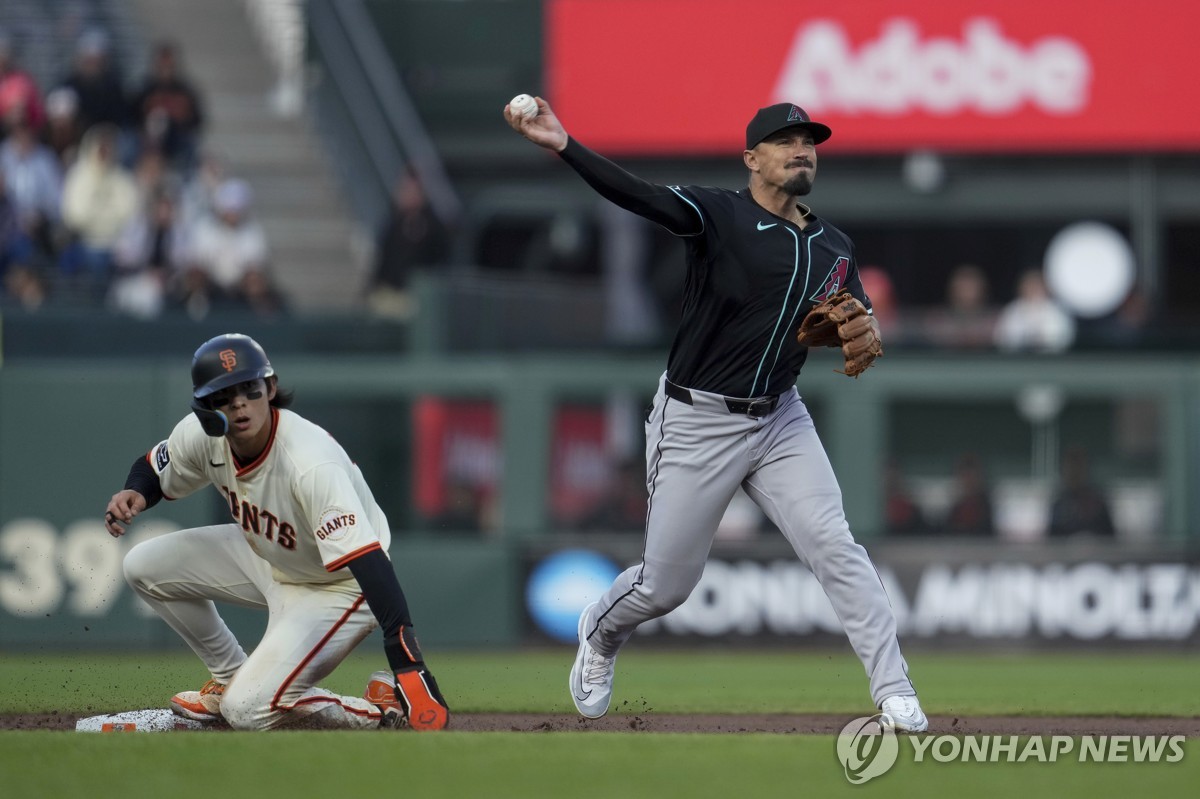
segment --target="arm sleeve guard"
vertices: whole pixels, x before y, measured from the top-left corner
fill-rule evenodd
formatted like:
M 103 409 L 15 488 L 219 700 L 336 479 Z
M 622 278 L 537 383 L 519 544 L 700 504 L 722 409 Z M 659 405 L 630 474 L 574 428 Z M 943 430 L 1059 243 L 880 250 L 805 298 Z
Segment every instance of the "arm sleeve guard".
M 144 454 L 135 460 L 130 469 L 124 488 L 134 490 L 141 494 L 146 500 L 147 508 L 153 507 L 164 497 L 158 477 Z
M 646 181 L 628 172 L 609 160 L 572 139 L 568 139 L 568 143 L 560 155 L 593 189 L 615 204 L 662 226 L 672 233 L 681 236 L 697 235 L 704 230 L 704 222 L 696 206 L 687 202 L 671 188 Z
M 415 664 L 423 663 L 423 659 L 413 634 L 410 613 L 405 596 L 396 576 L 390 560 L 382 550 L 376 548 L 351 561 L 347 565 L 362 589 L 364 597 L 379 623 L 384 635 L 384 650 L 393 673 Z

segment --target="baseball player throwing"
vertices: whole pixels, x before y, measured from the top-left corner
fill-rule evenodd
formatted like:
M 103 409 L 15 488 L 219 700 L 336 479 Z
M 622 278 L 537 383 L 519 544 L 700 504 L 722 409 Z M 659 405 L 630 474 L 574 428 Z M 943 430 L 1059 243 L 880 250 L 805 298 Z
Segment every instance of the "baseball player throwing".
M 838 483 L 795 384 L 810 346 L 841 346 L 846 356 L 846 372 L 857 375 L 882 352 L 870 302 L 860 282 L 851 239 L 797 200 L 810 192 L 817 168 L 816 146 L 831 136 L 829 127 L 811 120 L 801 107 L 786 103 L 760 109 L 747 126 L 743 160 L 749 174 L 749 187 L 735 191 L 711 187 L 655 185 L 636 177 L 572 139 L 545 100 L 537 97 L 538 114 L 518 114 L 506 105 L 503 116 L 515 130 L 539 146 L 555 152 L 603 197 L 660 225 L 684 241 L 687 267 L 682 320 L 646 421 L 648 509 L 643 561 L 619 575 L 607 592 L 580 615 L 578 652 L 570 676 L 571 697 L 583 717 L 600 718 L 610 707 L 616 655 L 639 623 L 666 614 L 685 601 L 700 579 L 720 519 L 739 485 L 762 509 L 820 581 L 869 677 L 871 694 L 884 722 L 905 733 L 928 729 L 898 643 L 891 606 L 871 560 L 848 530 Z
M 132 548 L 124 560 L 125 577 L 137 594 L 188 643 L 213 677 L 201 690 L 179 692 L 170 702 L 175 713 L 205 722 L 222 718 L 235 729 L 264 730 L 294 724 L 330 728 L 373 728 L 406 725 L 421 731 L 445 728 L 450 713 L 416 643 L 407 602 L 387 555 L 390 539 L 389 525 L 358 468 L 327 432 L 287 409 L 292 395 L 280 389 L 266 353 L 252 338 L 234 334 L 212 338 L 197 350 L 192 361 L 193 412 L 177 424 L 169 438 L 135 460 L 124 487 L 109 501 L 104 518 L 108 532 L 116 538 L 136 516 L 159 501 L 184 497 L 211 483 L 227 503 L 233 522 L 181 531 L 146 541 Z M 337 695 L 316 686 L 379 624 L 390 669 L 372 674 L 363 698 Z M 248 657 L 216 611 L 214 600 L 268 610 L 270 616 L 264 637 Z

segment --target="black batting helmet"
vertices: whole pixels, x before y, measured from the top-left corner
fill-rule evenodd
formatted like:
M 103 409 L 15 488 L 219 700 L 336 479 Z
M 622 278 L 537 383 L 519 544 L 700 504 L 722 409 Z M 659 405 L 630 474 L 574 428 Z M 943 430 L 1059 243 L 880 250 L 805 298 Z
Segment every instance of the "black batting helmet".
M 272 377 L 275 373 L 262 347 L 250 337 L 242 334 L 225 334 L 211 339 L 199 347 L 194 354 L 191 369 L 194 399 L 202 399 L 224 388 L 256 379 Z
M 192 365 L 193 399 L 191 405 L 193 411 L 200 421 L 205 433 L 214 437 L 224 436 L 228 431 L 228 420 L 223 412 L 211 409 L 205 398 L 222 389 L 245 382 L 273 376 L 274 371 L 262 347 L 250 337 L 242 334 L 226 334 L 209 339 L 194 353 Z

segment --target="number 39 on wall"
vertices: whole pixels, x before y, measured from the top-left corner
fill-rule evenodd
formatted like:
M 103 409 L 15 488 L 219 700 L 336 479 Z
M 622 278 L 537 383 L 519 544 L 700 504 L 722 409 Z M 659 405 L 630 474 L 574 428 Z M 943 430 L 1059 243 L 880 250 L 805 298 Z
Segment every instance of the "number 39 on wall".
M 107 614 L 126 586 L 122 571 L 122 563 L 125 553 L 138 542 L 179 529 L 176 524 L 163 520 L 148 521 L 116 542 L 108 535 L 101 521 L 79 520 L 67 526 L 61 535 L 55 527 L 42 518 L 13 519 L 0 528 L 0 613 L 23 617 L 41 616 L 61 610 L 81 617 L 98 617 Z M 138 609 L 147 613 L 151 612 L 139 600 Z

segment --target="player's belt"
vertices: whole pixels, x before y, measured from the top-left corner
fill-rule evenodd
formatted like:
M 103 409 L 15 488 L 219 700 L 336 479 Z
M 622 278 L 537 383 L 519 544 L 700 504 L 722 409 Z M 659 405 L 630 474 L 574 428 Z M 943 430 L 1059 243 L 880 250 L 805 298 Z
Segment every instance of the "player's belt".
M 741 399 L 712 395 L 723 401 L 730 413 L 745 415 L 756 418 L 760 418 L 773 412 L 778 403 L 779 395 L 748 399 Z M 668 380 L 664 380 L 665 392 L 667 396 L 690 405 L 695 405 L 691 390 L 677 385 Z

